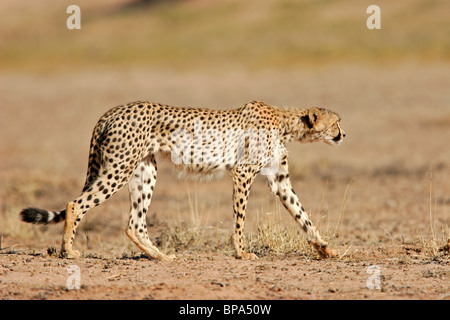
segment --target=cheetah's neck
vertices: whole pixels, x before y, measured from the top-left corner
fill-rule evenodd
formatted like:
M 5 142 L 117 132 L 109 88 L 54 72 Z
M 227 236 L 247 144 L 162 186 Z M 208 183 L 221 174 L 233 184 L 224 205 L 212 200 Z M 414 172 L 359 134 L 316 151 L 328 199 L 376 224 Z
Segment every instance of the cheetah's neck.
M 280 127 L 280 138 L 285 141 L 289 141 L 295 138 L 300 140 L 303 135 L 307 133 L 308 129 L 305 124 L 302 118 L 308 114 L 308 110 L 304 109 L 288 108 L 278 107 L 274 107 L 279 119 Z

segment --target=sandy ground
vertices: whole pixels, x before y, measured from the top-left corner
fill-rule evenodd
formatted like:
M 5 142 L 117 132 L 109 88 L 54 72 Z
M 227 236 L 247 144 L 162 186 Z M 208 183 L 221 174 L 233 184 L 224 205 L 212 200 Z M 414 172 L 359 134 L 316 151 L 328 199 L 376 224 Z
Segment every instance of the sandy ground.
M 2 74 L 0 132 L 0 230 L 3 234 L 0 255 L 0 299 L 450 299 L 449 253 L 447 244 L 450 221 L 450 165 L 447 139 L 450 135 L 450 66 L 443 64 L 414 64 L 378 68 L 345 65 L 325 68 L 279 72 L 244 73 L 230 71 L 224 74 L 164 73 L 152 70 L 131 70 L 118 76 L 113 71 L 72 74 L 32 75 L 14 73 Z M 341 257 L 328 260 L 318 260 L 313 252 L 300 247 L 297 251 L 274 248 L 258 249 L 259 260 L 241 261 L 234 258 L 228 240 L 232 230 L 231 183 L 227 178 L 206 184 L 177 180 L 168 163 L 160 163 L 157 184 L 148 219 L 150 237 L 168 253 L 175 253 L 178 259 L 171 263 L 152 261 L 142 256 L 124 235 L 129 205 L 125 189 L 104 204 L 88 213 L 79 230 L 75 245 L 84 255 L 79 260 L 63 260 L 53 254 L 54 248 L 59 249 L 62 226 L 31 226 L 20 222 L 17 215 L 22 208 L 32 206 L 53 210 L 64 208 L 66 202 L 77 196 L 84 181 L 90 134 L 99 116 L 112 106 L 142 99 L 175 105 L 206 106 L 219 109 L 238 106 L 250 100 L 259 99 L 275 105 L 325 106 L 340 113 L 347 140 L 337 149 L 326 145 L 290 145 L 293 184 L 312 220 Z M 280 235 L 291 232 L 292 220 L 269 191 L 263 178 L 258 178 L 252 189 L 246 227 L 249 237 L 268 221 L 276 225 Z M 177 230 L 188 230 L 193 225 L 197 228 L 196 239 L 174 239 Z M 75 264 L 80 276 L 80 289 L 70 290 L 72 275 L 67 269 Z M 164 244 L 162 240 L 166 234 L 173 236 Z
M 118 258 L 105 256 L 84 258 L 76 261 L 68 261 L 43 255 L 19 254 L 2 256 L 1 268 L 2 276 L 2 299 L 162 299 L 166 300 L 191 299 L 199 300 L 222 299 L 242 300 L 317 299 L 450 299 L 448 274 L 449 266 L 447 258 L 439 258 L 432 261 L 422 261 L 406 262 L 400 259 L 387 259 L 382 257 L 395 254 L 383 252 L 379 247 L 366 250 L 381 258 L 370 258 L 365 261 L 320 261 L 297 256 L 267 257 L 253 261 L 238 261 L 233 257 L 220 254 L 180 254 L 176 262 L 157 262 L 138 257 L 132 258 Z M 70 268 L 73 264 L 80 268 L 80 289 L 76 289 L 76 284 Z

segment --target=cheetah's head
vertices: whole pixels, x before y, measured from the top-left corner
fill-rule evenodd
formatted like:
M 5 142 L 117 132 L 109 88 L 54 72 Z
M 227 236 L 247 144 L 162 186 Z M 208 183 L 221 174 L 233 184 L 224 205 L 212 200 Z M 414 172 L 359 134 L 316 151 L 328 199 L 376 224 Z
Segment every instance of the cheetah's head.
M 301 140 L 306 142 L 323 141 L 328 144 L 333 145 L 339 145 L 343 140 L 346 134 L 345 133 L 340 126 L 340 116 L 334 112 L 321 108 L 314 107 L 308 110 L 308 114 L 302 117 L 302 122 L 304 123 L 308 130 L 305 134 Z

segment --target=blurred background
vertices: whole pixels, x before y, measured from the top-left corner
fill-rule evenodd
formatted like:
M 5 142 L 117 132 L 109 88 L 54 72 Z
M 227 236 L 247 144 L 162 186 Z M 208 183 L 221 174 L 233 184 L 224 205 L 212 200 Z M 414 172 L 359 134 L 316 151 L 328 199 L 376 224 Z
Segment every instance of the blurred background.
M 305 107 L 322 106 L 340 113 L 347 140 L 336 149 L 325 145 L 291 145 L 291 158 L 294 186 L 316 223 L 332 237 L 341 229 L 340 245 L 357 244 L 445 241 L 449 233 L 450 199 L 448 138 L 450 134 L 450 2 L 445 0 L 376 1 L 324 0 L 100 0 L 96 1 L 1 0 L 0 7 L 0 231 L 13 242 L 28 243 L 33 247 L 59 243 L 60 228 L 34 227 L 19 223 L 17 215 L 22 207 L 33 206 L 59 210 L 79 193 L 84 182 L 90 136 L 97 119 L 111 107 L 137 100 L 146 100 L 172 105 L 207 107 L 215 109 L 234 108 L 252 100 L 262 100 L 271 105 Z M 175 180 L 176 175 L 163 162 L 149 216 L 155 226 L 168 219 L 184 220 L 231 231 L 231 183 L 223 181 L 205 185 Z M 108 247 L 113 235 L 122 233 L 127 222 L 128 194 L 124 189 L 111 202 L 93 210 L 83 228 L 85 248 L 89 241 Z M 251 193 L 249 209 L 263 216 L 277 210 L 278 203 L 268 200 L 266 182 L 260 178 Z M 381 8 L 381 30 L 369 30 L 365 24 L 370 15 L 365 11 L 373 3 Z M 65 10 L 74 3 L 81 9 L 81 30 L 69 30 L 65 24 L 71 14 Z M 116 218 L 114 223 L 103 224 L 105 215 Z
M 83 70 L 129 70 L 133 68 L 202 72 L 206 70 L 217 75 L 227 73 L 231 70 L 244 72 L 285 68 L 289 69 L 345 63 L 367 63 L 379 65 L 409 61 L 428 62 L 439 60 L 448 61 L 450 53 L 448 31 L 450 6 L 447 1 L 435 1 L 413 0 L 405 2 L 376 1 L 381 10 L 381 30 L 370 30 L 365 26 L 369 15 L 366 11 L 373 1 L 360 1 L 338 0 L 334 1 L 280 0 L 145 0 L 53 1 L 7 1 L 2 1 L 1 10 L 2 19 L 1 36 L 2 43 L 1 66 L 3 70 L 29 72 L 71 72 Z M 70 15 L 65 12 L 70 4 L 77 4 L 81 10 L 81 30 L 67 30 L 66 22 Z

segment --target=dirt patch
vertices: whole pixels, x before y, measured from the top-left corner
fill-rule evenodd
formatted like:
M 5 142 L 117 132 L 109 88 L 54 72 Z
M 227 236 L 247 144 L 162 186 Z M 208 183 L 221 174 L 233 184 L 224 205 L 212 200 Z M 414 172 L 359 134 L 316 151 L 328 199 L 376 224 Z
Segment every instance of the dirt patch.
M 175 262 L 156 262 L 140 256 L 121 258 L 100 256 L 88 257 L 75 261 L 69 261 L 40 254 L 23 253 L 19 254 L 2 254 L 0 266 L 2 299 L 184 299 L 235 299 L 239 300 L 254 299 L 430 299 L 450 299 L 449 285 L 449 257 L 439 257 L 430 261 L 374 258 L 361 261 L 318 260 L 295 256 L 280 256 L 266 257 L 253 261 L 239 261 L 232 257 L 219 254 L 181 254 Z M 67 270 L 74 265 L 80 270 L 80 289 L 76 288 L 73 279 L 73 273 Z M 385 256 L 390 254 L 377 248 L 364 248 L 368 255 Z

